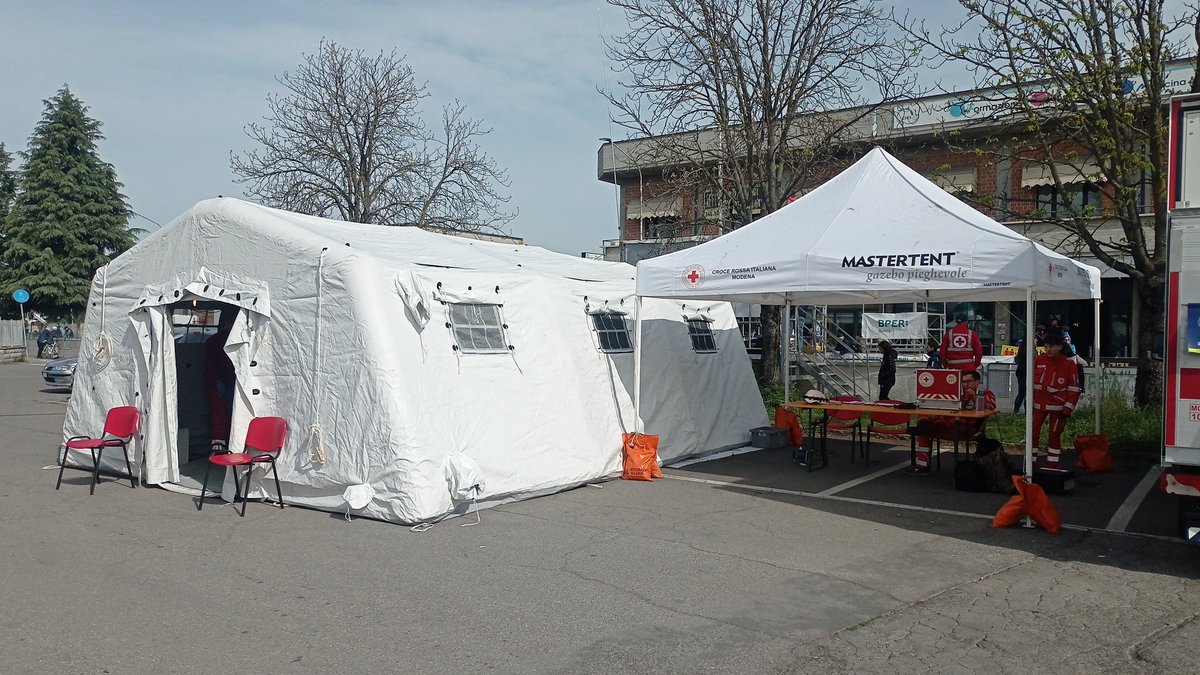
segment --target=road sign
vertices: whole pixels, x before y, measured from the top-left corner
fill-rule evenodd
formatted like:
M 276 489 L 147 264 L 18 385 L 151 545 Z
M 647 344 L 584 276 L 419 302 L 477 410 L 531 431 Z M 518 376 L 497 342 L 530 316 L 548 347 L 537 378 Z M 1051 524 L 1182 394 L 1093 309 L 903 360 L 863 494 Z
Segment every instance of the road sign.
M 12 296 L 15 301 L 20 304 L 23 304 L 29 301 L 30 296 L 27 290 L 23 289 L 18 289 L 13 292 Z

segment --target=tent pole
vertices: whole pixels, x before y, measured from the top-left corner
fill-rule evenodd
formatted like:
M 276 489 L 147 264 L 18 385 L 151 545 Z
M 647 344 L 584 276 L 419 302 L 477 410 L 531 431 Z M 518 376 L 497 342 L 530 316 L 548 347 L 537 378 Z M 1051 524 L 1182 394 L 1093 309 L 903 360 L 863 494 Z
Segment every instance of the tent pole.
M 1093 383 L 1093 403 L 1095 414 L 1094 427 L 1094 433 L 1099 435 L 1101 430 L 1101 399 L 1102 389 L 1100 388 L 1103 372 L 1100 359 L 1100 331 L 1101 323 L 1100 312 L 1102 299 L 1096 298 L 1094 302 L 1094 322 L 1093 345 L 1092 349 L 1094 370 L 1096 376 Z
M 790 325 L 792 310 L 790 298 L 785 297 L 785 308 L 781 341 L 783 353 L 782 364 L 783 362 L 783 388 L 784 394 L 783 401 L 786 403 L 790 401 L 790 368 L 791 364 L 790 357 Z
M 1035 342 L 1034 319 L 1034 309 L 1035 295 L 1031 286 L 1027 289 L 1026 310 L 1026 338 L 1025 345 L 1026 371 L 1025 386 L 1026 390 L 1025 441 L 1025 460 L 1024 464 L 1026 481 L 1032 482 L 1034 446 L 1037 440 L 1033 438 L 1034 382 L 1034 359 L 1037 347 Z
M 634 426 L 635 434 L 643 431 L 642 427 L 640 405 L 640 387 L 642 360 L 642 296 L 635 296 L 635 325 L 634 382 L 633 399 L 635 415 Z

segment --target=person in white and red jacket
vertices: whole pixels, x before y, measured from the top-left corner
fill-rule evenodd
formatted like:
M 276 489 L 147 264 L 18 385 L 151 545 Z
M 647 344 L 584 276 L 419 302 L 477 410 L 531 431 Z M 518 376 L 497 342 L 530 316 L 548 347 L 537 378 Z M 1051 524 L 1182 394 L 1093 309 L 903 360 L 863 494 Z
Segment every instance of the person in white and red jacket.
M 946 332 L 940 347 L 941 364 L 943 368 L 965 371 L 977 370 L 981 368 L 983 352 L 981 341 L 977 333 L 969 327 L 967 315 L 959 312 L 955 317 L 956 325 Z
M 1049 334 L 1045 340 L 1045 352 L 1037 357 L 1034 363 L 1033 382 L 1033 438 L 1035 443 L 1040 443 L 1041 431 L 1044 422 L 1049 421 L 1048 448 L 1045 464 L 1046 468 L 1059 468 L 1062 449 L 1061 436 L 1081 394 L 1076 363 L 1062 354 L 1064 340 L 1060 334 Z

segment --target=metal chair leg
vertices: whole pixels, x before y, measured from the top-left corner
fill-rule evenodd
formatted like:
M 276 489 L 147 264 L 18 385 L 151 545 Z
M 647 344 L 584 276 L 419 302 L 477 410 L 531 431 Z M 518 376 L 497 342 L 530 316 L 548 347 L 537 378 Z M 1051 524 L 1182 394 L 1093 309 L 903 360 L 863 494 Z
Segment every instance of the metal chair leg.
M 55 489 L 57 490 L 60 488 L 64 470 L 65 470 L 65 465 L 69 451 L 69 448 L 64 445 L 64 450 L 63 455 L 60 462 L 60 470 L 57 481 Z
M 102 456 L 103 447 L 102 446 L 91 451 L 94 464 L 89 494 L 94 495 L 94 490 L 99 480 L 99 472 L 100 460 Z
M 128 456 L 127 447 L 123 442 L 121 446 L 123 451 L 125 461 L 130 478 L 131 488 L 136 488 L 135 480 L 134 475 L 131 468 L 131 464 Z
M 282 496 L 281 487 L 278 475 L 276 462 L 272 458 L 271 465 L 273 474 L 277 491 L 277 495 L 279 502 L 279 508 L 284 509 L 284 502 Z
M 207 484 L 211 469 L 212 463 L 210 461 L 206 463 L 206 469 L 198 504 L 198 511 L 202 510 L 203 505 L 206 493 Z
M 248 500 L 248 496 L 252 466 L 252 464 L 246 466 L 246 481 L 245 488 L 241 495 L 242 504 L 242 508 L 240 513 L 241 517 L 244 517 Z M 235 467 L 234 471 L 235 485 L 236 487 L 238 480 L 237 471 Z M 235 499 L 237 490 L 235 486 Z

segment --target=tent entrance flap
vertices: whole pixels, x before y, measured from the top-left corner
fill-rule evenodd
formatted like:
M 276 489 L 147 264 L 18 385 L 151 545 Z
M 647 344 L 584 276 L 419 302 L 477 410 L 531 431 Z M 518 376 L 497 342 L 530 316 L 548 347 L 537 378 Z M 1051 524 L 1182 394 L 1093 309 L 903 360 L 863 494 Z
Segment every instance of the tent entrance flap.
M 262 337 L 269 322 L 270 305 L 266 284 L 223 279 L 202 268 L 198 279 L 190 282 L 176 279 L 163 285 L 146 286 L 130 312 L 129 348 L 137 353 L 138 404 L 142 411 L 140 459 L 143 479 L 149 484 L 176 483 L 180 481 L 180 466 L 192 459 L 194 442 L 203 443 L 206 434 L 212 441 L 214 422 L 220 422 L 227 440 L 235 440 L 240 429 L 242 434 L 250 416 L 222 408 L 213 420 L 204 387 L 203 362 L 193 352 L 206 346 L 207 339 L 227 324 L 228 344 L 222 347 L 236 373 L 239 361 L 249 362 L 249 355 L 256 351 Z M 226 374 L 223 384 L 235 409 L 244 398 L 239 387 L 241 378 Z M 204 392 L 199 408 L 209 415 L 205 425 L 194 418 L 193 407 L 186 407 Z M 193 441 L 192 427 L 187 424 L 197 424 L 197 438 Z M 185 425 L 180 423 L 181 412 L 187 410 Z M 200 342 L 194 347 L 187 347 L 185 340 Z M 191 372 L 201 367 L 199 378 Z M 181 379 L 181 371 L 189 374 Z
M 216 441 L 228 443 L 234 391 L 236 387 L 236 374 L 223 348 L 229 331 L 239 311 L 237 307 L 213 301 L 187 300 L 170 305 L 172 342 L 174 346 L 178 429 L 177 438 L 177 461 L 180 466 L 207 458 Z

